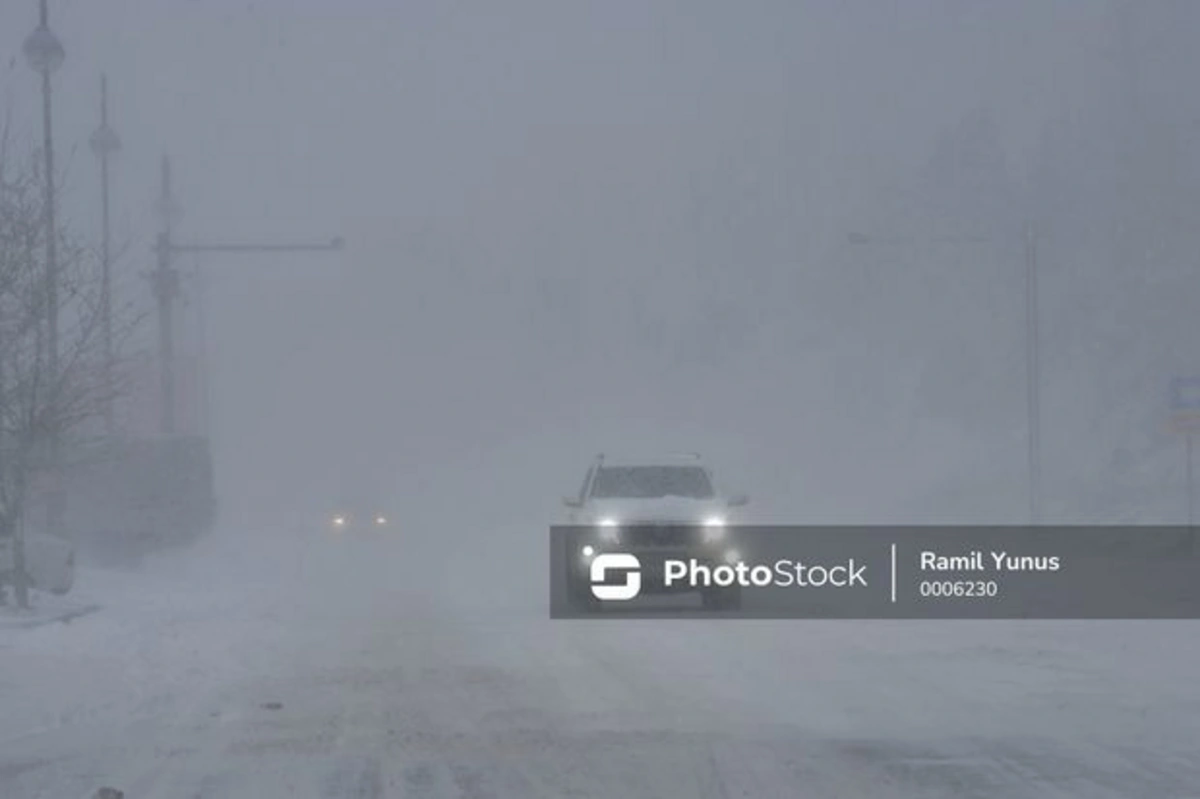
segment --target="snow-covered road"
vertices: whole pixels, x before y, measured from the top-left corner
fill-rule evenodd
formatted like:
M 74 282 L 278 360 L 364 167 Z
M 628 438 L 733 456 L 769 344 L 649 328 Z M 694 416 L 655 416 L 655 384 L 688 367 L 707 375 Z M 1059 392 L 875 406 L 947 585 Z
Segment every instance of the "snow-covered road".
M 0 632 L 0 798 L 84 797 L 103 784 L 121 788 L 129 799 L 197 797 L 520 797 L 1054 797 L 1183 799 L 1200 796 L 1200 625 L 1189 623 L 936 623 L 653 621 L 552 622 L 546 617 L 545 530 L 477 538 L 474 547 L 415 545 L 410 541 L 275 540 L 252 548 L 224 538 L 136 575 L 87 572 L 78 591 L 104 600 L 105 610 L 67 625 Z M 514 540 L 528 541 L 524 553 L 510 551 Z

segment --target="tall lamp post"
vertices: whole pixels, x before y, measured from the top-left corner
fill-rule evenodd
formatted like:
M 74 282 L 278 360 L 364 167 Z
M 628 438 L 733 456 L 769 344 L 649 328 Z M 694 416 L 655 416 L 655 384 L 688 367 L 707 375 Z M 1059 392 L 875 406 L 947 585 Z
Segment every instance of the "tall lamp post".
M 1026 394 L 1027 448 L 1027 496 L 1029 525 L 1039 525 L 1041 520 L 1040 384 L 1040 339 L 1039 334 L 1037 233 L 1033 223 L 1027 223 L 1024 230 L 1025 294 Z M 920 240 L 876 237 L 856 231 L 847 234 L 847 242 L 853 245 L 921 243 L 991 243 L 996 239 L 985 236 L 938 237 Z
M 60 420 L 57 411 L 58 398 L 56 394 L 59 375 L 58 306 L 58 270 L 56 240 L 54 180 L 55 180 L 51 96 L 51 74 L 60 67 L 65 57 L 64 47 L 49 27 L 47 0 L 39 0 L 39 26 L 24 40 L 23 51 L 30 66 L 41 75 L 43 110 L 43 124 L 45 244 L 46 251 L 45 280 L 47 364 L 50 381 L 51 422 L 49 440 L 49 456 L 51 476 L 51 490 L 48 499 L 47 526 L 51 534 L 62 535 L 63 499 Z
M 44 164 L 44 232 L 46 244 L 45 297 L 47 305 L 46 336 L 48 348 L 47 368 L 51 376 L 50 402 L 57 403 L 53 387 L 58 375 L 57 264 L 54 192 L 54 172 L 50 74 L 60 67 L 65 57 L 65 52 L 59 40 L 49 28 L 47 1 L 40 0 L 39 9 L 40 14 L 39 25 L 24 41 L 23 52 L 30 66 L 41 75 L 43 104 Z M 47 529 L 52 534 L 62 535 L 62 498 L 60 444 L 57 419 L 53 419 L 51 428 L 49 456 L 52 483 L 47 505 Z M 29 608 L 29 586 L 26 568 L 24 523 L 17 523 L 13 538 L 14 587 L 18 604 L 22 608 Z
M 101 328 L 103 352 L 104 384 L 104 421 L 107 435 L 111 438 L 115 431 L 113 404 L 113 385 L 114 353 L 112 323 L 112 290 L 110 244 L 110 212 L 109 167 L 110 159 L 120 148 L 120 140 L 108 123 L 107 76 L 101 75 L 100 123 L 89 139 L 91 148 L 100 161 L 101 174 L 102 230 L 101 266 Z
M 1039 295 L 1038 276 L 1038 241 L 1034 224 L 1027 223 L 1024 234 L 1024 251 L 1026 270 L 1024 285 L 1026 298 L 1026 397 L 1027 429 L 1027 458 L 1029 521 L 1031 525 L 1041 524 L 1041 453 L 1040 372 Z

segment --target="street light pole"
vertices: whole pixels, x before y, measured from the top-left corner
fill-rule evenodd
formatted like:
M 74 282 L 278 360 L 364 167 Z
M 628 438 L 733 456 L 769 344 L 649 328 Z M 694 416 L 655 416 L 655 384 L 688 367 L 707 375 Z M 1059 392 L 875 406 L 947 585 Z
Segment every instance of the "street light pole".
M 55 223 L 54 170 L 50 74 L 60 66 L 65 57 L 64 49 L 49 27 L 47 1 L 39 0 L 39 26 L 25 39 L 23 52 L 31 68 L 40 73 L 43 103 L 44 197 L 44 234 L 46 238 L 45 299 L 47 305 L 46 336 L 48 347 L 47 362 L 51 425 L 48 447 L 51 487 L 47 500 L 47 528 L 51 534 L 62 535 L 62 513 L 63 509 L 61 463 L 58 404 L 58 332 L 57 283 L 58 279 Z M 18 522 L 13 541 L 13 555 L 17 603 L 22 608 L 29 608 L 29 587 L 26 569 L 24 524 Z
M 1026 285 L 1027 405 L 1027 437 L 1029 524 L 1040 525 L 1041 515 L 1040 476 L 1041 461 L 1040 440 L 1040 357 L 1038 292 L 1038 257 L 1036 232 L 1032 223 L 1027 223 L 1025 233 Z
M 173 304 L 179 293 L 179 274 L 172 264 L 173 255 L 179 253 L 226 252 L 277 252 L 338 251 L 343 249 L 344 241 L 340 236 L 325 244 L 175 244 L 172 239 L 171 222 L 178 210 L 171 191 L 169 160 L 164 156 L 162 163 L 162 184 L 159 204 L 163 219 L 163 227 L 156 242 L 157 266 L 152 275 L 152 281 L 158 302 L 159 352 L 162 404 L 161 429 L 163 436 L 173 436 L 176 431 L 175 400 L 175 370 L 173 342 Z
M 55 177 L 52 116 L 51 75 L 63 62 L 66 55 L 61 44 L 49 27 L 47 0 L 39 0 L 39 25 L 24 42 L 23 51 L 30 66 L 40 74 L 43 105 L 44 204 L 45 266 L 44 288 L 46 307 L 46 361 L 49 408 L 51 421 L 49 435 L 49 458 L 51 489 L 48 499 L 47 527 L 52 534 L 62 535 L 62 512 L 63 508 L 60 416 L 57 406 L 59 402 L 58 277 L 54 181 Z
M 112 325 L 112 291 L 111 280 L 109 186 L 109 157 L 120 149 L 120 141 L 108 123 L 107 82 L 106 76 L 101 75 L 101 116 L 99 125 L 90 138 L 92 151 L 100 158 L 102 206 L 101 294 L 100 303 L 104 365 L 104 417 L 107 436 L 111 438 L 115 431 L 113 404 L 113 389 L 114 351 Z

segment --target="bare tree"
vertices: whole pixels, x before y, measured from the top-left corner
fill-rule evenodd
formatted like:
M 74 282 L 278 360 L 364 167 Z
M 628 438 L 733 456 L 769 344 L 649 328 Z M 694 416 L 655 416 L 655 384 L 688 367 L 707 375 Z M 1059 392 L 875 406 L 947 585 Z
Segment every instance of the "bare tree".
M 51 373 L 47 349 L 47 287 L 44 254 L 45 240 L 43 178 L 36 160 L 11 157 L 6 132 L 0 134 L 0 545 L 7 544 L 10 575 L 20 606 L 28 607 L 28 579 L 25 526 L 40 481 L 57 479 L 48 468 L 48 444 L 55 434 L 69 443 L 66 437 L 103 410 L 105 398 L 120 390 L 105 377 L 100 325 L 98 271 L 88 254 L 67 232 L 59 232 L 60 269 L 57 288 L 60 312 L 60 351 L 57 373 Z M 4 576 L 4 561 L 0 557 L 0 581 Z

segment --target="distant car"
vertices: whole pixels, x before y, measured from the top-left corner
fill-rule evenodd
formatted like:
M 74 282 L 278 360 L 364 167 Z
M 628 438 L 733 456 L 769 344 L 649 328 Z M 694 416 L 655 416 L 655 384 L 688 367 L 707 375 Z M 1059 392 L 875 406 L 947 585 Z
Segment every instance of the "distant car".
M 326 523 L 328 529 L 335 534 L 345 533 L 352 534 L 380 531 L 388 529 L 392 526 L 392 520 L 389 514 L 371 506 L 364 507 L 341 508 L 329 514 Z
M 30 588 L 57 595 L 67 594 L 75 584 L 75 551 L 73 546 L 60 538 L 32 532 L 25 538 L 25 569 Z M 15 541 L 11 538 L 0 538 L 0 586 L 15 586 Z
M 576 600 L 594 606 L 590 582 L 590 563 L 597 555 L 607 552 L 630 553 L 651 571 L 666 558 L 695 559 L 702 563 L 718 565 L 736 560 L 738 556 L 727 536 L 731 509 L 745 506 L 749 499 L 743 495 L 723 495 L 717 488 L 710 470 L 698 455 L 676 456 L 642 459 L 620 459 L 599 455 L 589 467 L 578 495 L 564 498 L 570 524 L 593 528 L 575 550 L 568 548 L 568 586 Z M 732 609 L 740 606 L 740 591 L 734 586 L 727 588 L 714 587 L 701 592 L 705 608 Z M 642 581 L 643 590 L 666 590 L 652 581 Z

